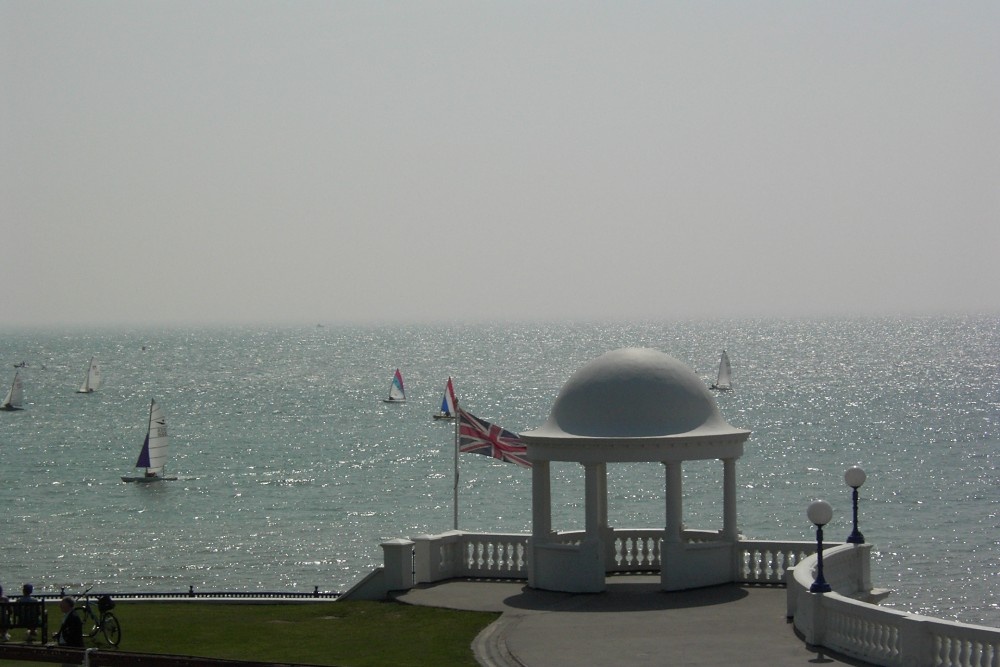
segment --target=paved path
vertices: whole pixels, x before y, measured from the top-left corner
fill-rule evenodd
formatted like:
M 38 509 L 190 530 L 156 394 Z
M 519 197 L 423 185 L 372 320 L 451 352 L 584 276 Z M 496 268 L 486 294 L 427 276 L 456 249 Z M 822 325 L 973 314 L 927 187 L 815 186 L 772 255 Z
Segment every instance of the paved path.
M 659 590 L 659 577 L 630 576 L 609 578 L 606 592 L 595 594 L 554 593 L 527 588 L 524 582 L 456 580 L 421 586 L 394 597 L 404 603 L 466 610 L 503 612 L 501 618 L 484 630 L 472 645 L 478 662 L 487 667 L 578 667 L 582 665 L 627 665 L 631 667 L 689 666 L 808 667 L 819 664 L 861 666 L 865 663 L 806 646 L 785 616 L 785 588 L 726 585 L 690 591 L 668 593 Z

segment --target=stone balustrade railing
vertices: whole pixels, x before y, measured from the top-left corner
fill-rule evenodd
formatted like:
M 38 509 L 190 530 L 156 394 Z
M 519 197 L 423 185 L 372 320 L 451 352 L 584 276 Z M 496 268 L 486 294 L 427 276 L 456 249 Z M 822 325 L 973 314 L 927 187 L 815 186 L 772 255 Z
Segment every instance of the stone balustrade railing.
M 786 572 L 792 569 L 805 558 L 816 553 L 816 542 L 800 541 L 788 541 L 742 540 L 737 543 L 736 571 L 734 581 L 738 583 L 765 584 L 784 584 L 786 580 Z
M 804 559 L 791 571 L 788 580 L 788 608 L 796 628 L 809 644 L 825 647 L 876 665 L 910 667 L 1000 667 L 1000 629 L 966 624 L 900 612 L 865 602 L 870 593 L 869 545 L 843 545 L 824 550 L 824 578 L 834 591 L 822 594 L 809 593 L 809 589 L 815 579 L 817 562 L 814 554 Z
M 428 583 L 459 577 L 510 579 L 528 579 L 528 543 L 531 536 L 524 534 L 490 534 L 449 531 L 435 535 L 422 535 L 413 538 L 413 561 L 414 583 Z M 742 541 L 737 544 L 734 567 L 734 581 L 738 583 L 785 584 L 785 572 L 805 557 L 815 552 L 815 543 L 787 541 Z M 663 531 L 655 529 L 615 529 L 607 542 L 609 550 L 605 558 L 608 573 L 660 572 L 661 567 L 661 547 Z M 684 541 L 690 545 L 708 545 L 721 542 L 720 533 L 712 531 L 685 530 Z M 579 546 L 584 537 L 583 531 L 567 531 L 552 536 L 551 543 Z
M 608 540 L 610 553 L 606 554 L 605 559 L 608 568 L 616 573 L 637 572 L 659 572 L 661 565 L 661 552 L 662 530 L 649 530 L 635 529 L 613 531 L 613 539 Z
M 833 592 L 821 594 L 808 592 L 816 576 L 817 561 L 814 542 L 738 540 L 733 549 L 733 583 L 787 584 L 787 613 L 808 644 L 825 647 L 875 665 L 894 667 L 1000 667 L 1000 629 L 914 615 L 871 604 L 882 595 L 872 589 L 870 578 L 870 545 L 835 544 L 824 549 L 824 577 Z M 386 551 L 384 589 L 391 590 L 458 577 L 528 579 L 529 534 L 485 534 L 451 531 L 437 535 L 422 535 L 409 540 L 393 540 L 383 544 Z M 608 573 L 659 572 L 662 564 L 662 529 L 609 530 L 605 562 Z M 684 531 L 684 542 L 691 550 L 724 548 L 720 534 L 709 531 Z M 583 541 L 584 532 L 565 532 L 551 536 L 550 543 L 577 546 Z
M 493 578 L 498 579 L 527 579 L 528 534 L 489 534 L 449 531 L 438 535 L 422 535 L 413 538 L 413 563 L 414 583 L 426 583 L 459 577 Z

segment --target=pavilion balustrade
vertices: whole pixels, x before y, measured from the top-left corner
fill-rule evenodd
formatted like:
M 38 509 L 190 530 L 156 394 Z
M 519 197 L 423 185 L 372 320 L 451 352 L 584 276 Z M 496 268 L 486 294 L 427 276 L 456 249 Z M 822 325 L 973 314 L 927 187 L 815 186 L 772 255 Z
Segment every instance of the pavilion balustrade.
M 794 568 L 797 563 L 816 552 L 816 543 L 811 541 L 777 541 L 755 540 L 751 541 L 741 540 L 737 545 L 737 571 L 735 581 L 741 583 L 770 584 L 784 584 L 787 570 Z
M 414 536 L 414 583 L 427 583 L 460 577 L 511 579 L 527 579 L 530 535 L 506 533 L 475 533 L 460 531 L 448 531 L 442 534 Z M 741 540 L 735 544 L 733 582 L 784 585 L 786 571 L 807 556 L 815 552 L 815 542 Z M 606 570 L 609 575 L 628 573 L 657 573 L 661 570 L 663 529 L 612 529 L 605 558 Z M 683 534 L 684 543 L 695 549 L 701 547 L 725 548 L 719 531 L 685 530 Z M 571 547 L 580 545 L 585 538 L 585 531 L 566 531 L 550 535 L 549 544 Z
M 902 612 L 872 604 L 886 593 L 872 589 L 870 578 L 871 544 L 835 544 L 824 547 L 824 577 L 833 589 L 830 593 L 810 593 L 810 587 L 816 577 L 817 560 L 813 541 L 740 540 L 733 547 L 733 583 L 787 585 L 787 614 L 808 644 L 828 648 L 875 665 L 891 667 L 1000 667 L 1000 629 L 960 623 Z M 429 583 L 453 578 L 528 579 L 529 534 L 488 534 L 451 531 L 437 535 L 424 535 L 412 539 L 413 583 Z M 662 566 L 663 530 L 650 529 L 612 529 L 607 543 L 612 544 L 605 559 L 607 573 L 657 573 Z M 725 548 L 720 532 L 684 531 L 684 544 L 692 550 Z M 585 536 L 584 530 L 551 534 L 549 544 L 570 549 L 581 544 Z M 409 549 L 401 539 L 395 548 Z

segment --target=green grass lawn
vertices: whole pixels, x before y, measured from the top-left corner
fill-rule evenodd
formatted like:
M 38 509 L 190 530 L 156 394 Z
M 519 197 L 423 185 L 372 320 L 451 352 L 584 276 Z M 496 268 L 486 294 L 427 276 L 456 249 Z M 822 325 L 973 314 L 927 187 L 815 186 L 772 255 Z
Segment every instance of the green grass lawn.
M 498 617 L 497 613 L 457 611 L 387 602 L 336 601 L 287 604 L 246 604 L 195 602 L 120 602 L 114 610 L 122 628 L 122 639 L 118 650 L 232 659 L 298 663 L 347 667 L 380 666 L 476 666 L 470 644 L 479 632 Z M 51 630 L 56 631 L 61 620 L 57 612 L 50 618 Z M 105 647 L 99 634 L 94 640 L 85 640 L 88 646 Z

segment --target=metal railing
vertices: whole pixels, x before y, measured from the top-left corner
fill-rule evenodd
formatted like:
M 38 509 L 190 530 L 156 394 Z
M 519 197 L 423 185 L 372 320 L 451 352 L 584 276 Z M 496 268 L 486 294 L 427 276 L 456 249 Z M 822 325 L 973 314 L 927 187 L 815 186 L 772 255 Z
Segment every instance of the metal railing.
M 109 591 L 91 592 L 90 597 L 99 597 L 103 595 L 108 595 L 115 600 L 180 600 L 189 599 L 242 600 L 259 599 L 288 600 L 335 599 L 341 596 L 341 592 L 320 591 L 317 585 L 312 592 L 296 591 L 207 591 L 195 590 L 194 586 L 189 586 L 188 591 L 164 592 L 113 592 Z M 73 591 L 62 588 L 59 593 L 34 593 L 34 597 L 46 601 L 57 601 L 66 595 L 75 596 Z

